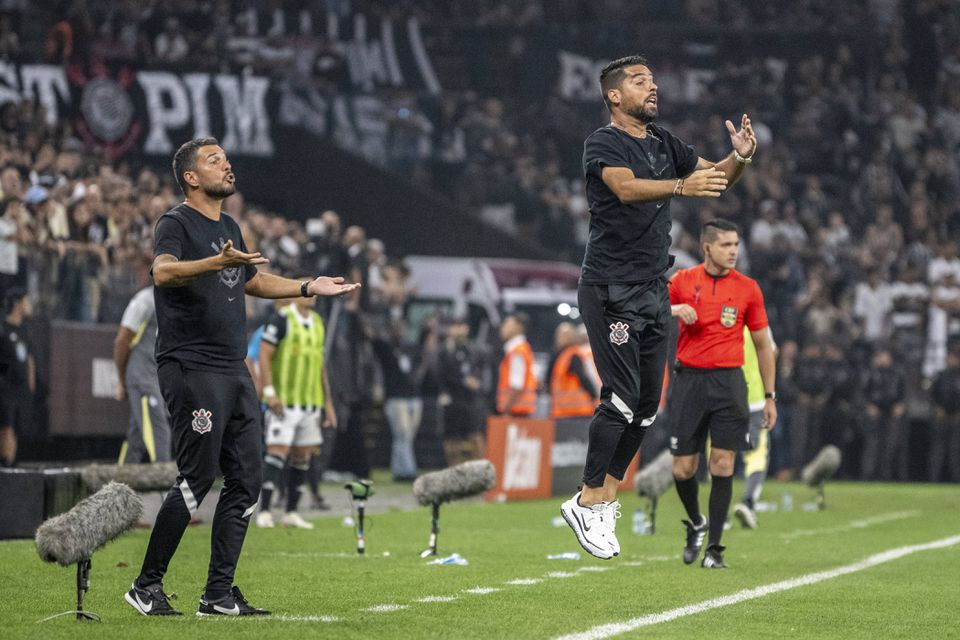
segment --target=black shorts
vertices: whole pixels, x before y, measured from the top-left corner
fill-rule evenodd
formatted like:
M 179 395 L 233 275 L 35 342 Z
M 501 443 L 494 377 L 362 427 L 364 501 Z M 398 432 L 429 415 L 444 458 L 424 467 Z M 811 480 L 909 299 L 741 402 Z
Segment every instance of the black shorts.
M 749 411 L 746 382 L 741 368 L 709 369 L 697 369 L 678 365 L 671 381 L 667 410 L 670 433 L 670 451 L 675 456 L 693 455 L 702 451 L 708 434 L 713 448 L 737 451 L 749 449 Z
M 0 389 L 0 427 L 12 427 L 18 435 L 24 434 L 32 415 L 31 406 L 32 399 L 28 389 L 15 389 Z
M 473 404 L 455 402 L 444 407 L 443 421 L 444 425 L 444 437 L 450 439 L 466 439 L 481 431 L 482 420 Z

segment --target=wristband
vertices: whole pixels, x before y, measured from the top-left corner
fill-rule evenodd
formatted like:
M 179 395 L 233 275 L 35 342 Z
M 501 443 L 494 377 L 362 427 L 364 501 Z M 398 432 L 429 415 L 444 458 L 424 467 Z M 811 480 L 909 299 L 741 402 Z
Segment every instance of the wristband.
M 682 196 L 683 194 L 684 179 L 677 179 L 673 193 L 674 196 Z
M 277 395 L 274 385 L 266 385 L 263 390 L 263 397 L 266 399 L 271 399 L 277 396 Z
M 309 281 L 305 281 L 301 283 L 300 288 L 300 293 L 301 297 L 310 297 L 310 295 L 307 290 L 308 289 Z
M 765 398 L 767 399 L 776 401 L 776 394 L 775 390 L 770 392 L 766 392 L 765 394 Z
M 739 163 L 744 165 L 752 163 L 752 154 L 746 157 L 741 155 L 734 149 L 733 153 L 734 153 L 735 160 Z

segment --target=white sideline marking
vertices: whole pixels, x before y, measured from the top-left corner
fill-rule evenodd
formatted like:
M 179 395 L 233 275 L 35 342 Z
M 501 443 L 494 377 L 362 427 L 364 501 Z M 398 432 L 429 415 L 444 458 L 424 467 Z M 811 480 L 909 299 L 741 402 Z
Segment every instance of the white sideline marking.
M 516 579 L 508 581 L 505 584 L 509 585 L 524 586 L 537 584 L 543 581 L 539 578 L 528 578 L 526 579 Z
M 631 562 L 626 562 L 622 563 L 622 566 L 629 567 L 638 567 L 643 565 L 645 563 L 642 561 L 629 561 Z
M 361 610 L 366 612 L 381 613 L 393 612 L 409 608 L 409 605 L 397 604 L 383 604 L 369 607 Z
M 613 567 L 597 566 L 591 565 L 581 567 L 576 571 L 581 572 L 603 572 L 608 571 L 613 569 Z
M 450 602 L 456 600 L 458 596 L 427 596 L 416 600 L 414 602 L 423 603 Z
M 825 534 L 842 532 L 857 529 L 863 529 L 875 525 L 898 520 L 912 518 L 920 516 L 923 512 L 916 510 L 908 511 L 891 512 L 870 517 L 851 521 L 847 524 L 817 529 L 801 529 L 781 534 L 784 539 Z
M 497 588 L 487 587 L 474 587 L 476 588 L 466 589 L 462 592 L 476 595 L 484 595 L 500 591 L 501 589 Z
M 553 578 L 567 578 L 574 577 L 578 575 L 576 572 L 571 572 L 555 571 L 546 574 L 546 577 Z
M 944 548 L 960 544 L 960 535 L 927 543 L 894 548 L 871 556 L 859 562 L 766 585 L 724 596 L 654 614 L 647 615 L 622 622 L 600 625 L 579 633 L 561 636 L 556 640 L 599 640 L 645 627 L 704 612 L 713 609 L 732 605 L 802 586 L 810 585 L 867 569 L 922 551 Z
M 297 616 L 282 614 L 262 618 L 265 620 L 276 620 L 286 622 L 322 622 L 327 623 L 338 622 L 341 620 L 335 616 L 317 615 Z

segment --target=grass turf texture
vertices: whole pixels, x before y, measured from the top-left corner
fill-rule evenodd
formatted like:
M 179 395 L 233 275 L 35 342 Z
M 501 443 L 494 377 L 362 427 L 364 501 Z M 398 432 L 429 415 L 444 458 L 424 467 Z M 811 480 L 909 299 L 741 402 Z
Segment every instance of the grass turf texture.
M 166 589 L 179 595 L 173 604 L 186 615 L 172 619 L 144 618 L 121 599 L 139 569 L 149 532 L 135 531 L 95 554 L 86 608 L 103 616 L 101 624 L 65 618 L 37 625 L 36 620 L 72 607 L 75 571 L 41 562 L 31 541 L 0 542 L 0 605 L 5 613 L 1 638 L 205 638 L 459 638 L 546 638 L 660 612 L 758 586 L 855 563 L 875 553 L 960 534 L 960 487 L 947 485 L 898 485 L 835 483 L 828 488 L 828 511 L 803 512 L 801 503 L 813 498 L 811 489 L 770 482 L 763 498 L 774 501 L 789 489 L 796 503 L 793 512 L 762 513 L 756 532 L 735 527 L 724 534 L 729 571 L 710 571 L 681 564 L 683 537 L 679 500 L 670 492 L 662 499 L 655 536 L 636 536 L 630 532 L 631 515 L 642 502 L 635 495 L 621 495 L 624 516 L 618 528 L 623 554 L 608 562 L 583 554 L 567 527 L 552 527 L 561 500 L 505 504 L 464 503 L 444 506 L 441 514 L 440 555 L 457 552 L 469 560 L 469 566 L 429 566 L 417 555 L 425 548 L 429 530 L 429 509 L 372 516 L 367 528 L 367 556 L 358 558 L 352 531 L 337 518 L 318 519 L 316 531 L 250 529 L 235 581 L 250 601 L 275 612 L 273 617 L 252 619 L 196 618 L 194 614 L 204 582 L 209 550 L 209 526 L 188 528 L 165 581 Z M 924 551 L 856 573 L 633 631 L 621 637 L 692 638 L 945 638 L 960 635 L 960 544 L 945 549 Z M 547 555 L 580 550 L 582 560 L 547 560 Z M 453 596 L 454 600 L 420 603 L 415 600 L 432 596 Z M 392 611 L 365 611 L 380 605 L 406 606 Z M 541 579 L 535 584 L 509 585 L 515 579 Z M 701 503 L 706 506 L 708 487 L 702 486 Z M 475 588 L 499 590 L 486 593 L 469 593 Z

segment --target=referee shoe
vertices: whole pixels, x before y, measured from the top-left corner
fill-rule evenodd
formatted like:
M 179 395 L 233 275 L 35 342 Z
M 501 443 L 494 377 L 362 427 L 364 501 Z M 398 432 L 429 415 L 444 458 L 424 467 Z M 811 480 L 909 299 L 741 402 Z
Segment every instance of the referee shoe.
M 609 503 L 602 503 L 588 507 L 581 505 L 579 501 L 581 493 L 577 492 L 572 498 L 561 504 L 560 511 L 564 519 L 573 531 L 582 547 L 590 554 L 601 559 L 609 559 L 616 555 L 608 540 L 608 530 L 612 531 L 612 525 L 607 525 L 604 519 L 605 514 L 610 507 Z
M 688 520 L 681 520 L 686 528 L 686 541 L 683 554 L 683 560 L 685 564 L 692 564 L 698 556 L 705 537 L 708 531 L 708 526 L 707 519 L 703 514 L 700 515 L 701 523 L 695 526 Z
M 723 561 L 722 554 L 726 547 L 719 545 L 710 545 L 707 548 L 700 566 L 704 568 L 725 569 L 729 567 Z
M 238 587 L 234 586 L 227 595 L 217 600 L 209 601 L 201 598 L 197 616 L 228 615 L 235 615 L 239 616 L 252 615 L 268 615 L 272 612 L 251 606 L 243 596 Z
M 141 588 L 133 583 L 130 590 L 124 596 L 125 600 L 142 615 L 149 616 L 177 616 L 183 615 L 169 604 L 170 596 L 164 593 L 160 583 Z

